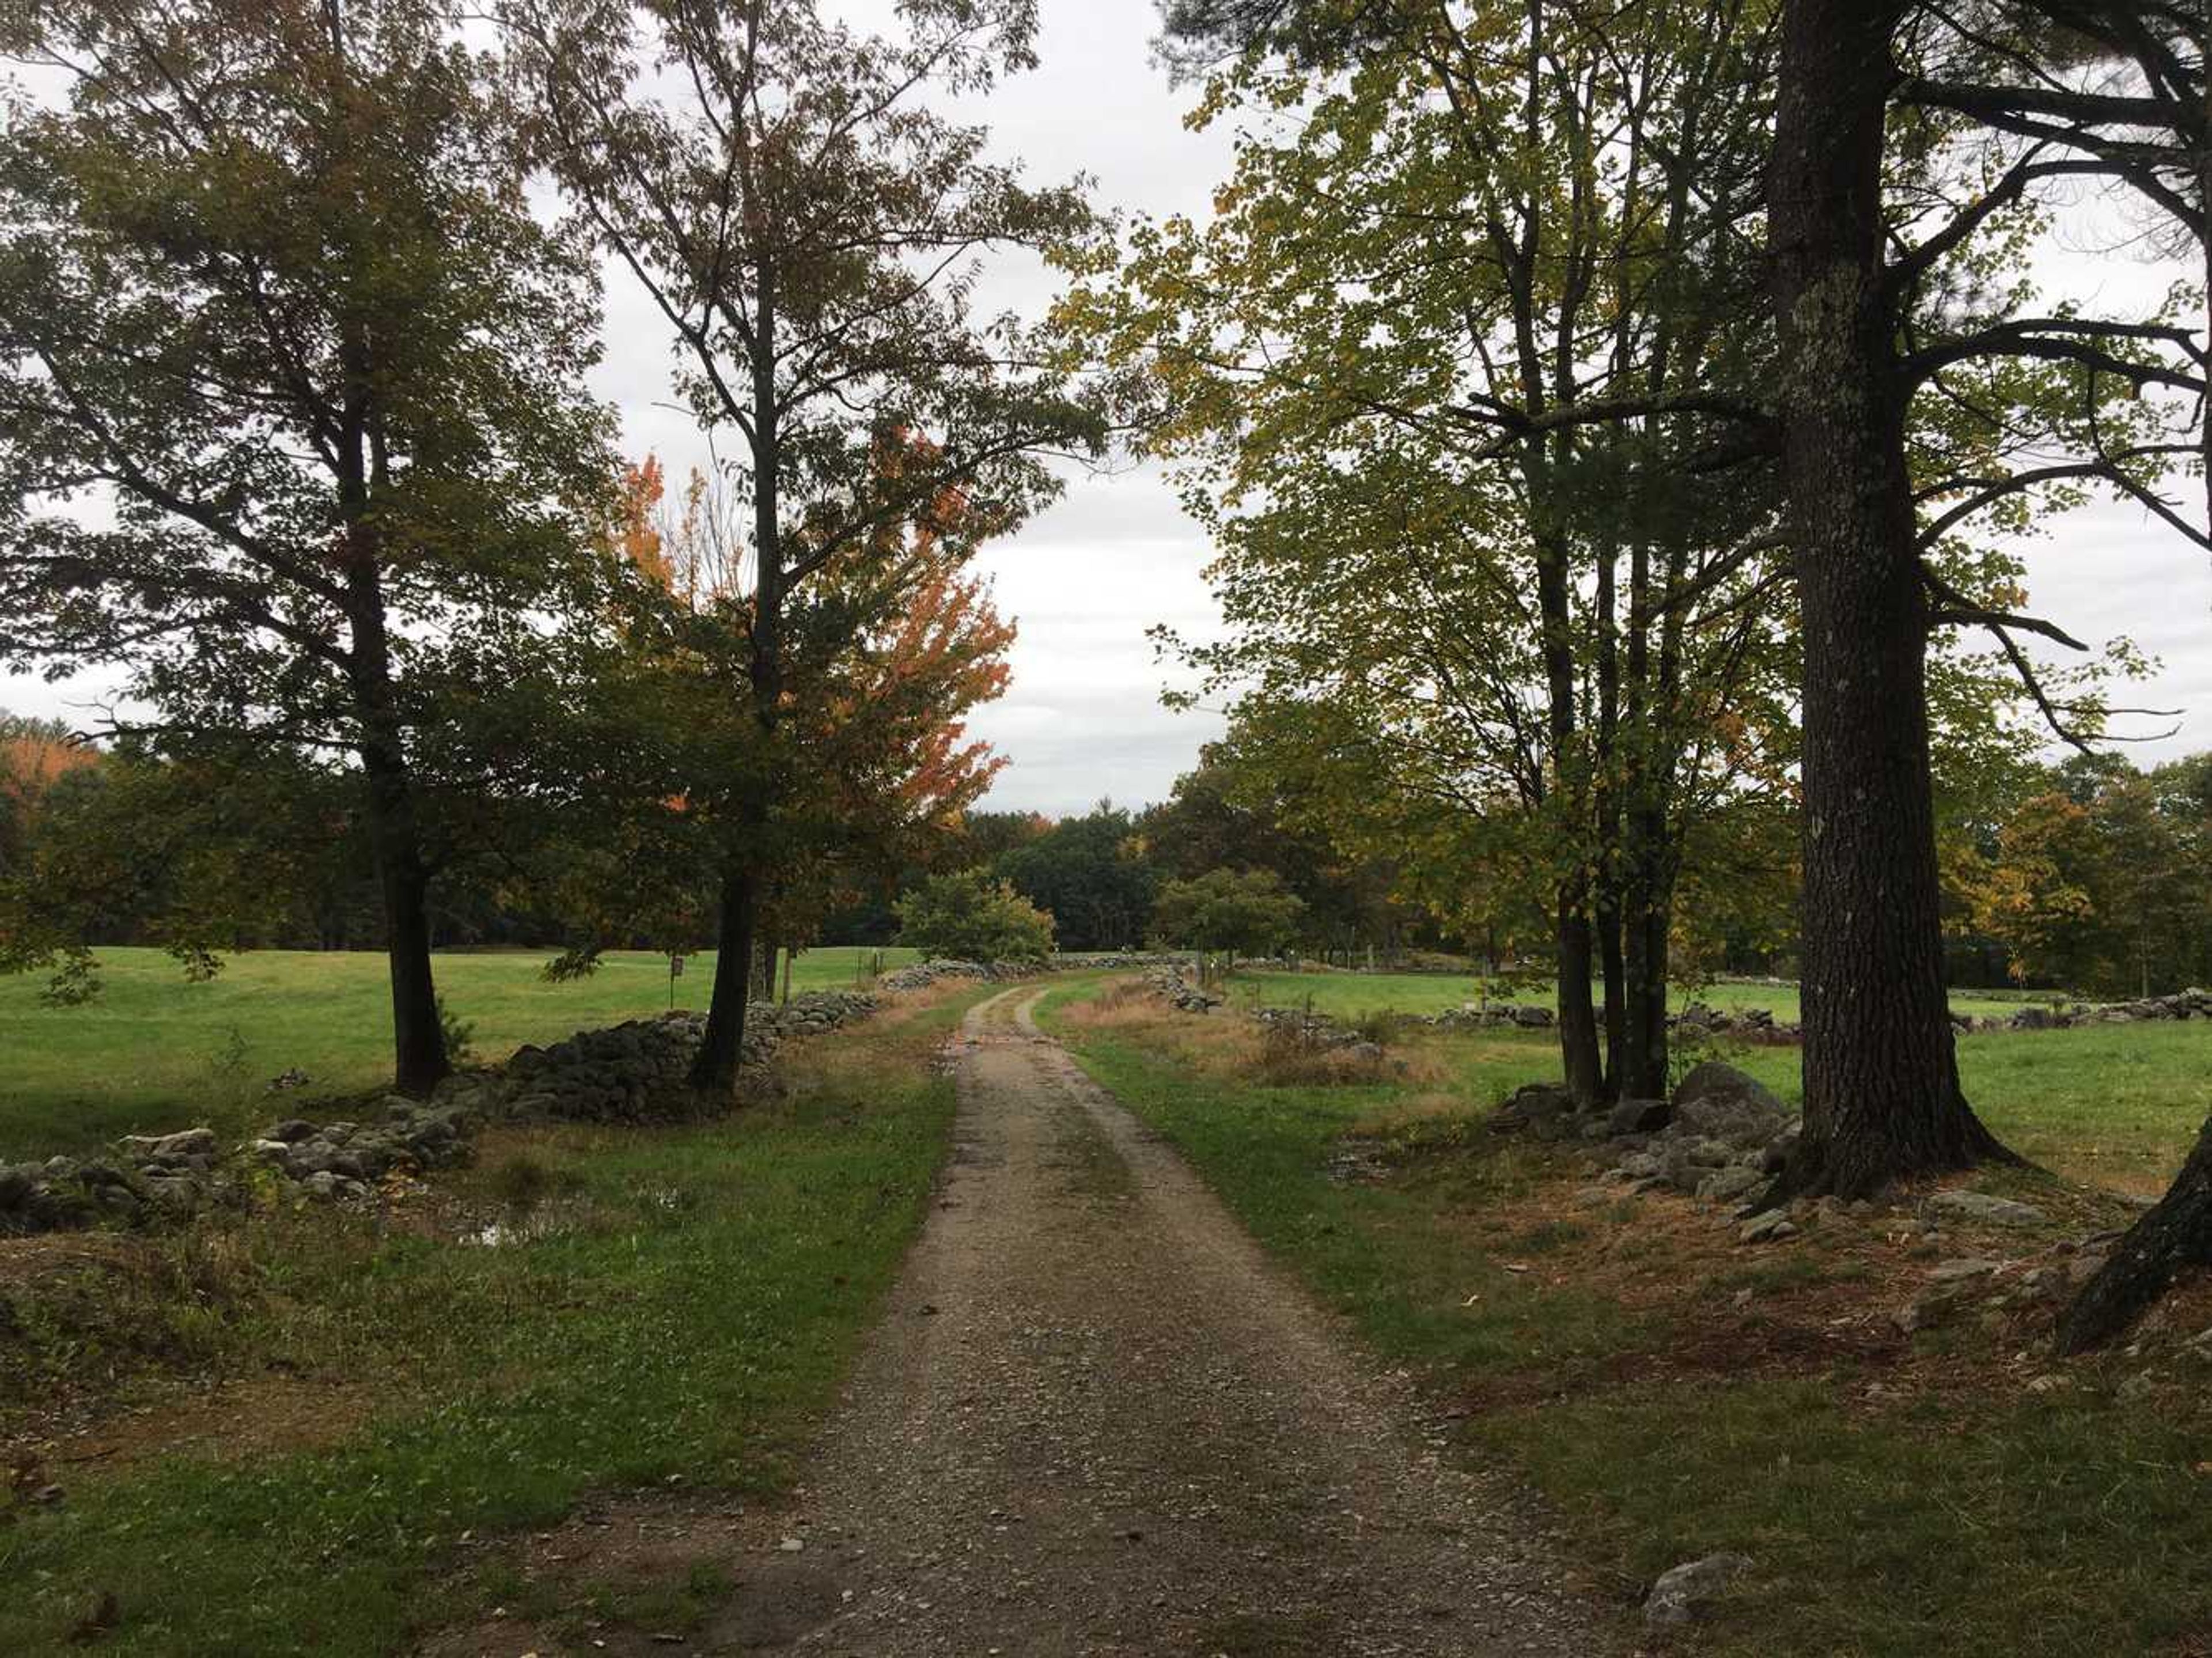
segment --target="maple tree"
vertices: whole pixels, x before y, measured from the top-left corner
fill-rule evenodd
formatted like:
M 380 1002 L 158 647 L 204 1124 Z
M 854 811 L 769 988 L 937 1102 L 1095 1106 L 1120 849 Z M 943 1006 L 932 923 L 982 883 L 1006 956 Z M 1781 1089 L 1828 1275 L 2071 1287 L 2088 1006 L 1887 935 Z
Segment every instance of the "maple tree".
M 957 501 L 939 500 L 923 525 L 885 527 L 820 568 L 803 602 L 790 606 L 776 723 L 765 736 L 732 689 L 747 682 L 755 609 L 724 495 L 709 475 L 695 470 L 672 501 L 661 464 L 653 456 L 624 470 L 605 545 L 633 578 L 613 631 L 619 644 L 592 675 L 595 703 L 612 730 L 639 728 L 585 800 L 578 854 L 561 858 L 551 884 L 584 941 L 555 964 L 556 976 L 584 969 L 608 940 L 646 937 L 667 950 L 687 950 L 710 933 L 720 878 L 747 827 L 746 798 L 763 772 L 774 773 L 777 797 L 766 829 L 790 854 L 763 871 L 757 896 L 757 973 L 784 946 L 804 942 L 828 911 L 957 852 L 967 812 L 1005 762 L 966 729 L 969 713 L 1004 693 L 1015 628 L 995 611 L 987 581 L 966 570 L 968 514 Z M 904 435 L 884 445 L 878 465 L 928 464 L 926 442 Z
M 909 561 L 915 531 L 933 536 L 933 556 L 957 562 L 1018 524 L 1059 489 L 1047 456 L 1095 453 L 1105 440 L 1103 416 L 1015 317 L 975 313 L 975 261 L 990 250 L 1042 250 L 1082 231 L 1091 214 L 1077 186 L 1033 188 L 984 154 L 984 132 L 928 107 L 927 96 L 978 93 L 1033 61 L 1034 8 L 1024 0 L 908 0 L 890 35 L 863 33 L 803 0 L 511 0 L 500 13 L 510 52 L 535 98 L 537 138 L 580 222 L 651 299 L 678 346 L 681 389 L 704 431 L 730 443 L 710 479 L 720 581 L 713 604 L 671 624 L 715 662 L 721 691 L 750 728 L 712 774 L 728 793 L 720 848 L 718 967 L 694 1082 L 721 1089 L 735 1078 L 763 910 L 812 856 L 802 826 L 821 823 L 803 788 L 824 769 L 808 758 L 794 710 L 837 689 L 837 653 L 905 607 L 869 571 Z

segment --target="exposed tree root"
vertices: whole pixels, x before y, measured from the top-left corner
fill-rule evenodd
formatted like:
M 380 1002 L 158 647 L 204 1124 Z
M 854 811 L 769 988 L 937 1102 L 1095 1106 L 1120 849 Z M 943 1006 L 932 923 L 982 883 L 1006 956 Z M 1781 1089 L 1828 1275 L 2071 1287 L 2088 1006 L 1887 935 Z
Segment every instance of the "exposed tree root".
M 2125 1331 L 2164 1294 L 2183 1266 L 2212 1265 L 2212 1121 L 2207 1121 L 2187 1162 L 2163 1199 L 2129 1229 L 2104 1266 L 2085 1285 L 2058 1321 L 2056 1345 L 2061 1353 L 2077 1354 L 2104 1344 Z

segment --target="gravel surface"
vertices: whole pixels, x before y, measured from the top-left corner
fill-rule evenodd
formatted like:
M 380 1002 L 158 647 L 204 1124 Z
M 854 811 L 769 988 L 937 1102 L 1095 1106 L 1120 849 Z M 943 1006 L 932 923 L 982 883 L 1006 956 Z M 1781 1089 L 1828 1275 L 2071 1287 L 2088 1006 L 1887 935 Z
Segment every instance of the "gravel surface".
M 1510 1485 L 1449 1466 L 1410 1389 L 1357 1356 L 1341 1328 L 1273 1266 L 1178 1157 L 1082 1073 L 1030 1017 L 1040 991 L 1015 988 L 977 1006 L 957 1044 L 961 1097 L 955 1155 L 933 1212 L 854 1375 L 796 1509 L 743 1560 L 734 1600 L 692 1649 L 866 1655 L 1285 1655 L 1597 1654 L 1611 1647 L 1601 1620 L 1568 1591 L 1559 1554 Z

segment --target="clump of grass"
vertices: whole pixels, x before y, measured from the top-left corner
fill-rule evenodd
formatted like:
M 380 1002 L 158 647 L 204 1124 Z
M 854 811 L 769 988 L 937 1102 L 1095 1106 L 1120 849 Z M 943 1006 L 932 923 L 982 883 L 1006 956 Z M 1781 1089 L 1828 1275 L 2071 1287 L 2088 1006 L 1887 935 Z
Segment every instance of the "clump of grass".
M 131 1237 L 102 1234 L 46 1242 L 47 1266 L 23 1272 L 0 1291 L 0 1340 L 16 1362 L 0 1366 L 0 1431 L 18 1410 L 55 1400 L 63 1388 L 79 1396 L 108 1393 L 149 1371 L 198 1370 L 218 1360 L 232 1343 L 236 1327 L 264 1298 L 267 1277 L 242 1228 L 216 1221 L 186 1229 Z
M 528 1211 L 550 1196 L 559 1183 L 554 1169 L 542 1157 L 530 1150 L 519 1150 L 503 1157 L 487 1172 L 487 1183 L 493 1195 L 514 1209 Z
M 1167 1011 L 1149 985 L 1139 980 L 1122 978 L 1109 981 L 1091 993 L 1059 1003 L 1059 1017 L 1068 1023 L 1090 1030 L 1129 1029 L 1159 1023 Z

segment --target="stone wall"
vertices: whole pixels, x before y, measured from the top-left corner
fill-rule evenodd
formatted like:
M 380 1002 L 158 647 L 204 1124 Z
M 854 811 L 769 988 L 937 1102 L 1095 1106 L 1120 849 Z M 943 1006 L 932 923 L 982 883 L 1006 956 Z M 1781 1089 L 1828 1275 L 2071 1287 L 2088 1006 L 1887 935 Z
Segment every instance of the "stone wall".
M 112 1221 L 130 1223 L 185 1216 L 213 1206 L 239 1202 L 257 1184 L 271 1181 L 315 1199 L 361 1198 L 395 1170 L 418 1172 L 467 1160 L 474 1134 L 489 1123 L 538 1121 L 638 1123 L 696 1116 L 703 1102 L 684 1081 L 706 1024 L 703 1013 L 678 1012 L 574 1035 L 547 1047 L 524 1046 L 501 1066 L 456 1072 L 426 1102 L 388 1094 L 344 1102 L 342 1114 L 319 1121 L 296 1117 L 277 1121 L 240 1145 L 226 1148 L 209 1127 L 118 1139 L 105 1156 L 0 1165 L 0 1235 L 40 1232 Z M 786 1040 L 820 1034 L 866 1017 L 878 1006 L 874 996 L 850 991 L 825 991 L 749 1009 L 744 1052 L 747 1065 L 761 1064 Z

